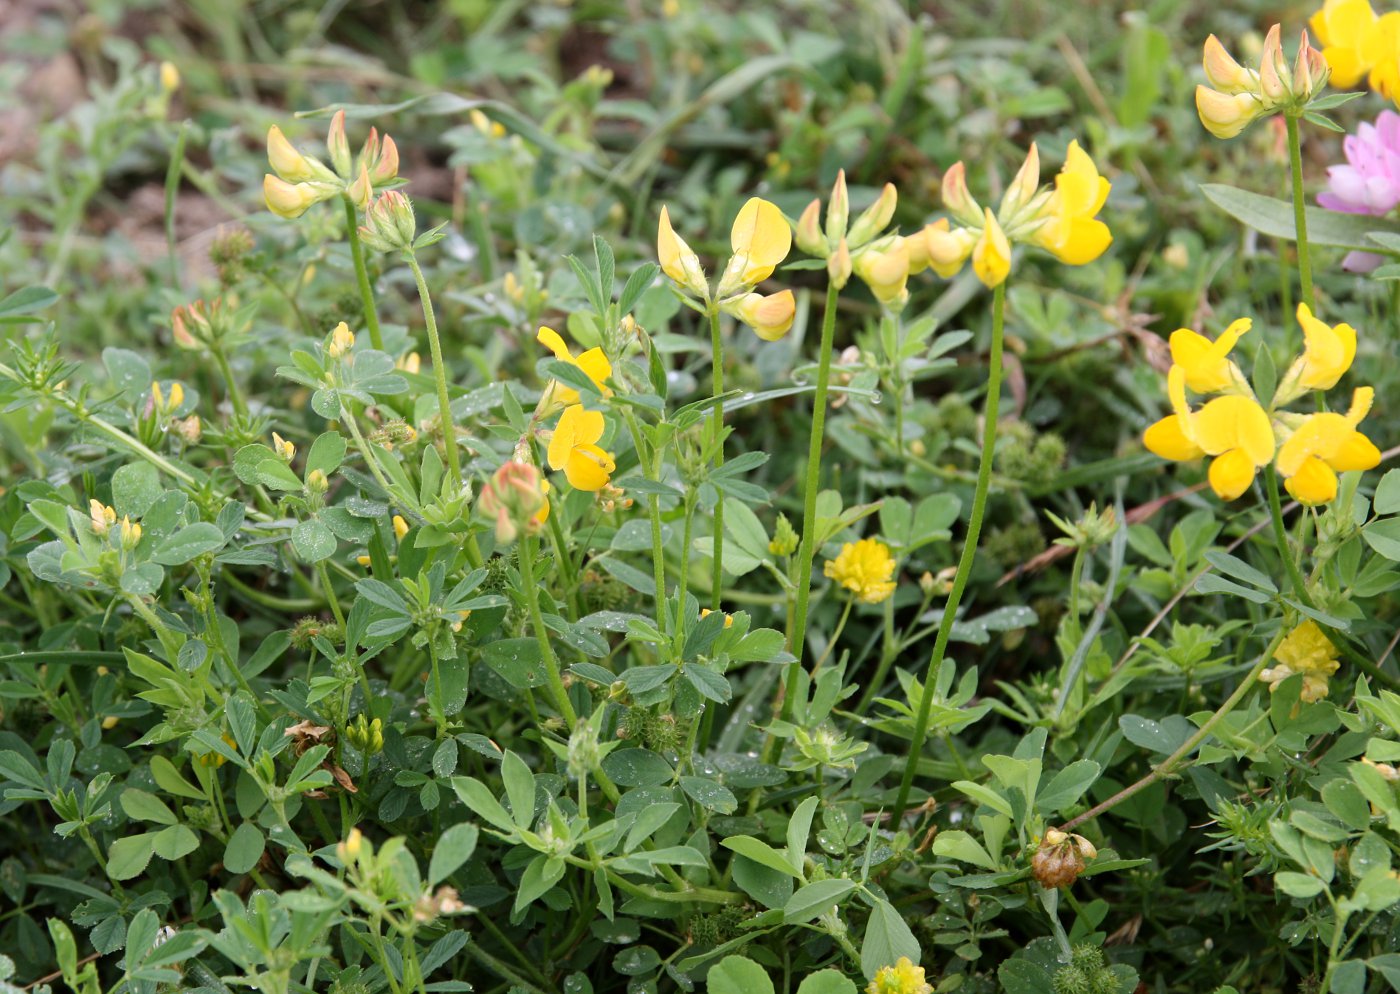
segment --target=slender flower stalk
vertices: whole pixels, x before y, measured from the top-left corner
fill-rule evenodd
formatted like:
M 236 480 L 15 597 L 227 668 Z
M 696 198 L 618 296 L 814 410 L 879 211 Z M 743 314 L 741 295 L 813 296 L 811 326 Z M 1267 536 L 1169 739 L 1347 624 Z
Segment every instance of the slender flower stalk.
M 376 350 L 383 350 L 382 334 L 371 284 L 369 279 L 359 232 L 359 228 L 355 205 L 347 194 L 342 198 L 348 238 L 364 314 L 366 328 L 369 334 L 372 347 Z
M 1312 309 L 1317 308 L 1313 288 L 1306 220 L 1298 117 L 1290 113 L 1285 115 L 1285 120 L 1290 159 L 1291 179 L 1297 246 L 1299 277 L 1302 301 Z
M 413 273 L 419 294 L 427 330 L 439 403 L 439 418 L 443 434 L 448 474 L 456 486 L 460 487 L 462 479 L 455 426 L 451 412 L 445 364 L 433 306 L 426 282 L 415 255 L 411 251 L 404 254 Z
M 711 418 L 712 436 L 716 441 L 714 464 L 717 469 L 724 464 L 724 443 L 723 439 L 724 421 L 723 399 L 724 383 L 721 333 L 718 309 L 712 305 L 708 311 L 712 350 L 712 390 L 714 401 Z M 713 544 L 711 610 L 720 609 L 723 581 L 724 501 L 722 493 L 713 511 Z M 688 541 L 681 553 L 688 556 Z
M 791 701 L 796 691 L 797 674 L 800 669 L 806 630 L 813 564 L 816 553 L 816 503 L 819 481 L 834 334 L 836 309 L 840 288 L 835 280 L 829 280 L 822 326 L 804 488 L 804 504 L 801 541 L 798 552 L 797 599 L 789 639 L 792 653 L 797 659 L 788 668 L 786 701 Z
M 534 574 L 534 557 L 537 546 L 536 541 L 532 536 L 522 533 L 518 550 L 519 565 L 523 592 L 532 626 L 539 644 L 555 703 L 569 730 L 573 730 L 578 721 L 578 717 L 568 696 L 567 690 L 563 683 L 558 662 L 552 648 L 539 604 L 539 593 Z
M 971 573 L 987 502 L 996 440 L 1001 385 L 1005 299 L 1005 282 L 996 284 L 993 292 L 992 331 L 987 391 L 984 407 L 983 443 L 967 533 L 951 589 L 948 595 L 924 678 L 923 688 L 911 738 L 907 763 L 892 813 L 891 824 L 898 825 L 906 806 L 927 731 L 933 697 L 932 687 L 944 658 L 959 604 Z

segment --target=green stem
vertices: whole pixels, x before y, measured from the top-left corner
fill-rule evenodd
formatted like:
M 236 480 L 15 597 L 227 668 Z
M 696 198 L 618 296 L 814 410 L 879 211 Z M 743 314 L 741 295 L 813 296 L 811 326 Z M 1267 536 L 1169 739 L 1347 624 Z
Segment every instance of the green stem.
M 1315 310 L 1315 303 L 1307 233 L 1298 117 L 1285 113 L 1285 119 L 1290 158 L 1293 203 L 1297 244 L 1299 276 L 1302 301 Z
M 1068 832 L 1113 807 L 1171 773 L 1212 733 L 1215 728 L 1241 701 L 1256 682 L 1260 673 L 1272 659 L 1287 631 L 1281 630 L 1274 637 L 1254 665 L 1235 690 L 1195 733 L 1165 760 L 1137 782 L 1121 790 L 1103 802 L 1063 824 L 1060 830 Z
M 539 605 L 539 596 L 534 575 L 534 563 L 535 539 L 531 536 L 522 533 L 519 540 L 518 558 L 522 585 L 530 619 L 538 641 L 556 706 L 571 732 L 577 723 L 578 719 L 562 680 L 559 665 L 552 648 Z
M 709 310 L 712 352 L 712 391 L 714 398 L 711 419 L 712 434 L 716 445 L 714 464 L 717 469 L 724 464 L 724 444 L 722 435 L 724 426 L 722 341 L 718 308 L 711 303 Z M 724 499 L 722 493 L 715 505 L 713 516 L 713 544 L 711 610 L 720 610 L 723 579 L 722 565 L 724 534 Z M 683 557 L 689 554 L 688 542 L 682 553 Z
M 819 362 L 816 377 L 813 411 L 804 489 L 803 531 L 798 556 L 797 600 L 789 640 L 795 660 L 789 664 L 784 713 L 796 692 L 797 675 L 801 666 L 810 595 L 812 569 L 816 551 L 816 507 L 831 361 L 839 287 L 829 280 L 819 347 Z
M 342 198 L 348 238 L 361 298 L 366 327 L 369 333 L 372 347 L 377 350 L 383 350 L 383 339 L 371 286 L 366 267 L 363 248 L 358 231 L 358 221 L 354 205 L 348 196 Z
M 933 697 L 932 688 L 945 655 L 956 613 L 972 569 L 987 502 L 996 440 L 1001 384 L 1004 322 L 1005 286 L 1002 282 L 993 291 L 992 338 L 990 350 L 987 392 L 984 407 L 983 442 L 972 506 L 965 541 L 928 663 L 904 773 L 889 823 L 897 827 L 905 809 L 927 730 Z
M 1276 545 L 1280 556 L 1283 560 L 1295 595 L 1305 605 L 1312 606 L 1312 601 L 1306 586 L 1306 581 L 1290 548 L 1282 514 L 1276 470 L 1271 463 L 1264 471 L 1266 491 Z
M 652 543 L 653 577 L 656 588 L 655 599 L 659 629 L 665 635 L 669 626 L 665 591 L 664 546 L 659 498 L 658 494 L 652 493 L 648 495 L 648 504 Z M 657 482 L 659 475 L 659 465 L 652 467 L 647 457 L 649 450 L 645 445 L 640 427 L 634 415 L 628 407 L 622 406 L 624 420 L 628 426 L 644 474 L 649 481 Z
M 818 672 L 830 656 L 846 625 L 855 602 L 855 596 L 847 597 L 845 606 L 839 619 L 838 624 L 833 632 L 826 648 L 813 667 L 811 675 L 814 680 Z
M 460 489 L 462 480 L 455 426 L 450 409 L 450 399 L 447 384 L 447 375 L 433 306 L 426 282 L 414 253 L 408 252 L 405 256 L 414 276 L 420 298 L 428 335 L 439 404 L 439 418 L 444 440 L 448 473 L 455 486 Z
M 232 371 L 226 354 L 221 344 L 217 344 L 211 349 L 225 384 L 226 393 L 235 414 L 242 418 L 247 416 L 248 411 Z
M 320 560 L 316 565 L 322 588 L 333 615 L 343 633 L 345 629 L 345 618 L 334 590 L 329 573 L 324 560 Z

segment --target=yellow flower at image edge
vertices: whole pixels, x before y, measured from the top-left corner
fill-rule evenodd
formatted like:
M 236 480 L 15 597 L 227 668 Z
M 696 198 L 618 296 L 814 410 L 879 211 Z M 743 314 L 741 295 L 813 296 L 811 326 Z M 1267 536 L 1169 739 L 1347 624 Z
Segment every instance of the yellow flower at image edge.
M 877 604 L 888 598 L 897 587 L 893 579 L 896 563 L 887 546 L 872 537 L 843 545 L 837 556 L 824 564 L 824 575 L 851 591 L 864 603 Z
M 1338 669 L 1337 649 L 1314 621 L 1306 620 L 1296 627 L 1282 642 L 1273 655 L 1280 665 L 1261 671 L 1260 679 L 1269 684 L 1271 693 L 1288 678 L 1295 675 L 1303 675 L 1303 684 L 1300 696 L 1303 701 L 1314 702 L 1328 695 L 1328 677 Z
M 925 970 L 920 966 L 915 965 L 908 957 L 902 957 L 892 966 L 885 966 L 878 970 L 865 991 L 869 994 L 931 994 L 933 988 L 926 980 Z
M 1332 81 L 1339 87 L 1352 88 L 1365 79 L 1371 88 L 1392 99 L 1397 96 L 1397 84 L 1400 80 L 1400 46 L 1396 43 L 1400 33 L 1400 12 L 1392 11 L 1378 17 L 1368 0 L 1328 0 L 1308 22 L 1323 47 L 1322 54 L 1332 74 Z
M 547 460 L 551 469 L 564 471 L 570 485 L 579 490 L 597 492 L 607 485 L 610 475 L 616 468 L 612 455 L 596 444 L 602 436 L 605 426 L 603 414 L 598 411 L 586 411 L 580 404 L 565 408 L 555 429 L 547 451 Z

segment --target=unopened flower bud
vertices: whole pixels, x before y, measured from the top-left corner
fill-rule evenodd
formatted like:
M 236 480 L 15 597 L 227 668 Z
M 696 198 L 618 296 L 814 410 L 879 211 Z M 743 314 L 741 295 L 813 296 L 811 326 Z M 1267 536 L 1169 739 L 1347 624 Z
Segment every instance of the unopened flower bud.
M 984 212 L 967 189 L 964 164 L 960 161 L 955 163 L 945 172 L 942 183 L 942 198 L 945 208 L 966 224 L 981 227 Z
M 363 849 L 363 836 L 358 828 L 352 828 L 346 839 L 337 845 L 337 856 L 343 864 L 347 864 L 356 860 L 360 855 Z
M 183 419 L 178 419 L 172 422 L 174 429 L 185 443 L 193 445 L 199 442 L 202 436 L 202 422 L 198 415 L 193 414 Z
M 134 549 L 140 542 L 142 535 L 142 526 L 138 523 L 131 522 L 128 516 L 123 516 L 120 526 L 119 538 L 122 548 L 127 551 Z
M 162 90 L 167 95 L 175 92 L 180 86 L 181 78 L 177 67 L 169 60 L 161 62 L 159 69 L 159 77 Z
M 265 203 L 272 212 L 283 218 L 292 219 L 299 217 L 315 204 L 335 196 L 338 191 L 336 187 L 323 182 L 305 182 L 291 183 L 271 174 L 266 174 L 263 188 Z
M 275 453 L 285 462 L 290 464 L 295 455 L 295 447 L 293 443 L 282 438 L 277 432 L 272 432 L 272 447 Z
M 394 515 L 392 519 L 392 526 L 396 540 L 401 542 L 410 530 L 410 527 L 406 520 L 400 515 Z
M 852 272 L 852 261 L 847 243 L 844 237 L 837 242 L 836 250 L 828 257 L 827 264 L 828 277 L 831 282 L 838 290 L 844 288 L 848 281 Z
M 359 172 L 355 179 L 346 189 L 346 195 L 359 211 L 367 210 L 373 190 L 372 182 L 367 168 L 361 163 Z
M 847 237 L 849 243 L 857 246 L 862 245 L 881 235 L 891 222 L 897 206 L 897 189 L 893 184 L 887 182 L 875 202 L 859 215 L 851 227 Z
M 327 133 L 327 146 L 332 166 L 341 177 L 348 178 L 352 173 L 353 162 L 345 127 L 345 113 L 343 109 L 337 111 L 333 116 Z
M 1254 90 L 1258 84 L 1258 74 L 1240 65 L 1229 53 L 1215 35 L 1211 34 L 1205 42 L 1203 53 L 1203 66 L 1206 77 L 1212 87 L 1226 94 L 1232 95 Z
M 329 484 L 326 474 L 321 469 L 314 469 L 308 474 L 306 482 L 307 489 L 314 493 L 324 493 L 328 490 Z
M 1267 34 L 1262 52 L 1259 75 L 1260 81 L 1260 91 L 1265 99 L 1275 104 L 1282 103 L 1289 95 L 1290 70 L 1284 57 L 1281 44 L 1281 26 L 1275 23 Z
M 833 186 L 832 193 L 827 206 L 825 230 L 828 243 L 834 245 L 846 239 L 849 214 L 849 198 L 844 170 L 840 170 Z
M 330 337 L 330 342 L 327 348 L 327 353 L 331 359 L 339 359 L 347 355 L 353 348 L 355 344 L 355 335 L 342 320 L 336 327 Z
M 903 300 L 907 298 L 906 287 L 909 271 L 909 260 L 904 238 L 897 237 L 884 248 L 868 248 L 858 253 L 853 264 L 854 271 L 871 289 L 878 300 L 887 307 L 902 306 Z
M 478 503 L 484 514 L 495 519 L 495 530 L 497 541 L 504 544 L 514 540 L 522 529 L 528 534 L 537 534 L 541 529 L 547 515 L 547 500 L 538 469 L 531 464 L 512 460 L 503 464 L 492 476 L 481 493 Z
M 369 171 L 370 179 L 376 186 L 380 186 L 397 178 L 399 165 L 399 155 L 396 144 L 390 135 L 383 136 L 378 156 Z
M 412 248 L 416 229 L 416 222 L 411 202 L 408 197 L 396 190 L 391 190 L 382 194 L 372 204 L 367 213 L 367 224 L 359 230 L 366 243 L 381 251 L 408 250 Z
M 111 506 L 107 506 L 95 499 L 91 499 L 89 505 L 90 515 L 89 519 L 94 535 L 103 536 L 107 535 L 111 527 L 116 521 L 115 511 Z
M 796 227 L 795 240 L 800 250 L 811 256 L 824 257 L 828 254 L 827 243 L 820 224 L 821 204 L 820 199 L 813 199 L 802 213 Z
M 797 550 L 799 543 L 799 537 L 786 515 L 780 513 L 776 521 L 774 535 L 768 545 L 768 549 L 771 554 L 779 556 L 786 556 L 791 555 Z
M 1250 93 L 1231 95 L 1221 93 L 1204 86 L 1198 86 L 1196 90 L 1196 103 L 1199 117 L 1206 129 L 1214 136 L 1221 139 L 1229 139 L 1237 136 L 1263 112 L 1262 104 L 1257 97 Z
M 1032 142 L 1025 160 L 1003 196 L 999 213 L 1001 217 L 1012 218 L 1036 196 L 1040 186 L 1040 165 L 1037 145 Z
M 698 257 L 685 241 L 675 233 L 669 218 L 668 209 L 663 205 L 660 214 L 657 243 L 658 261 L 664 273 L 681 288 L 702 299 L 708 296 L 708 282 Z

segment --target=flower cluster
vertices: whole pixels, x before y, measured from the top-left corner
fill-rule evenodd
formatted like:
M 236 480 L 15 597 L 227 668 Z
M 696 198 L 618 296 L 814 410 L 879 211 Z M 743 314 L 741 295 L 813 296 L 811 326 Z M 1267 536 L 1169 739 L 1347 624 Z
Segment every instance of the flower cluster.
M 362 210 L 368 206 L 375 190 L 392 184 L 397 178 L 399 162 L 398 150 L 392 138 L 385 134 L 382 139 L 373 127 L 357 159 L 352 159 L 345 128 L 345 111 L 338 111 L 332 119 L 327 138 L 330 167 L 313 157 L 298 151 L 275 125 L 270 128 L 267 138 L 267 154 L 273 173 L 265 175 L 263 187 L 265 201 L 272 212 L 284 218 L 297 218 L 315 204 L 343 194 Z
M 1173 333 L 1170 342 L 1173 364 L 1168 375 L 1168 390 L 1174 413 L 1148 427 L 1143 444 L 1156 455 L 1175 461 L 1193 461 L 1204 456 L 1212 457 L 1208 478 L 1215 493 L 1226 501 L 1236 499 L 1250 487 L 1258 470 L 1274 462 L 1291 496 L 1308 506 L 1330 502 L 1337 495 L 1337 472 L 1374 468 L 1381 458 L 1377 447 L 1356 428 L 1372 406 L 1374 391 L 1369 387 L 1357 388 L 1347 414 L 1324 412 L 1302 415 L 1280 409 L 1306 393 L 1331 389 L 1350 367 L 1356 350 L 1356 331 L 1347 324 L 1330 326 L 1315 317 L 1305 303 L 1296 312 L 1306 340 L 1304 350 L 1285 373 L 1266 411 L 1228 353 L 1251 325 L 1247 319 L 1235 322 L 1214 342 L 1187 328 Z M 1188 404 L 1187 390 L 1202 394 L 1219 394 L 1195 411 Z
M 1374 124 L 1362 123 L 1355 134 L 1347 136 L 1342 143 L 1347 163 L 1328 167 L 1328 189 L 1317 196 L 1318 203 L 1327 209 L 1347 213 L 1384 216 L 1400 205 L 1400 114 L 1387 110 L 1380 114 Z M 1343 261 L 1343 267 L 1358 272 L 1369 272 L 1381 264 L 1382 257 L 1373 253 L 1353 251 Z
M 692 305 L 708 313 L 712 307 L 730 315 L 752 328 L 763 340 L 776 341 L 790 330 L 795 312 L 795 299 L 790 289 L 766 295 L 755 292 L 756 285 L 769 278 L 791 249 L 792 233 L 787 221 L 775 205 L 756 196 L 746 202 L 736 216 L 731 229 L 731 256 L 713 290 L 697 255 L 674 231 L 666 207 L 661 208 L 657 240 L 658 260 L 663 271 L 686 297 L 696 299 Z
M 1053 188 L 1041 189 L 1039 153 L 1034 143 L 995 212 L 979 204 L 967 190 L 964 165 L 958 161 L 943 177 L 943 200 L 953 219 L 940 219 L 907 240 L 917 247 L 910 255 L 917 268 L 925 264 L 946 279 L 956 274 L 969 259 L 978 278 L 989 288 L 1004 283 L 1011 270 L 1011 243 L 1024 243 L 1040 247 L 1068 265 L 1083 265 L 1099 258 L 1113 240 L 1108 227 L 1096 217 L 1109 195 L 1111 184 L 1099 172 L 1093 160 L 1074 140 L 1070 142 L 1062 171 L 1056 176 Z
M 1238 135 L 1257 119 L 1281 112 L 1297 115 L 1323 90 L 1329 78 L 1328 62 L 1322 53 L 1312 47 L 1306 31 L 1302 33 L 1294 65 L 1290 68 L 1282 49 L 1280 25 L 1274 24 L 1266 38 L 1258 71 L 1242 67 L 1227 51 L 1214 34 L 1209 36 L 1204 46 L 1203 67 L 1210 86 L 1198 85 L 1196 89 L 1197 112 L 1203 125 L 1216 138 L 1229 139 Z
M 1365 79 L 1371 89 L 1394 101 L 1400 102 L 1400 11 L 1390 11 L 1378 17 L 1368 0 L 1326 0 L 1323 7 L 1312 16 L 1309 23 L 1323 47 L 1322 54 L 1337 86 L 1350 89 Z
M 919 245 L 894 233 L 886 233 L 897 205 L 897 188 L 887 183 L 878 198 L 851 223 L 849 216 L 849 197 L 843 169 L 837 176 L 822 224 L 820 199 L 814 199 L 805 209 L 796 226 L 796 240 L 799 248 L 807 254 L 826 261 L 829 278 L 838 289 L 843 288 L 853 273 L 866 283 L 883 306 L 899 308 L 907 299 L 906 283 L 910 274 L 917 271 L 911 249 L 917 254 Z
M 933 987 L 927 982 L 924 968 L 916 965 L 907 957 L 900 957 L 894 965 L 884 966 L 877 971 L 866 989 L 867 994 L 931 994 Z
M 877 539 L 868 538 L 843 545 L 837 556 L 824 564 L 824 575 L 852 592 L 860 601 L 870 604 L 881 603 L 894 593 L 896 585 L 893 579 L 896 563 L 888 547 Z
M 1273 655 L 1280 665 L 1262 671 L 1259 678 L 1269 684 L 1271 693 L 1288 678 L 1295 675 L 1302 675 L 1303 681 L 1300 697 L 1304 702 L 1314 702 L 1329 695 L 1328 677 L 1338 670 L 1337 649 L 1314 620 L 1305 620 L 1284 638 Z

